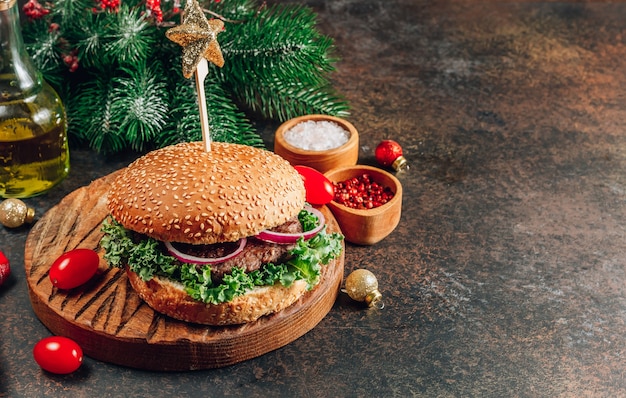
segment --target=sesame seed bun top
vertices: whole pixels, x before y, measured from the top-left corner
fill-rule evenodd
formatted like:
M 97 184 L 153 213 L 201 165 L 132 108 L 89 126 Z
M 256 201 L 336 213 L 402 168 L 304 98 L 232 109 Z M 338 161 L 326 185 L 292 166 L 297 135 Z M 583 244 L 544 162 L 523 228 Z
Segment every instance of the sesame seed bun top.
M 305 204 L 305 191 L 303 181 L 298 172 L 284 159 L 270 151 L 243 145 L 212 142 L 211 151 L 205 152 L 203 142 L 193 142 L 174 145 L 150 152 L 132 163 L 119 174 L 112 184 L 108 196 L 108 208 L 113 218 L 126 228 L 149 236 L 158 240 L 197 244 L 207 244 L 236 241 L 241 238 L 255 235 L 263 230 L 275 227 L 296 216 Z

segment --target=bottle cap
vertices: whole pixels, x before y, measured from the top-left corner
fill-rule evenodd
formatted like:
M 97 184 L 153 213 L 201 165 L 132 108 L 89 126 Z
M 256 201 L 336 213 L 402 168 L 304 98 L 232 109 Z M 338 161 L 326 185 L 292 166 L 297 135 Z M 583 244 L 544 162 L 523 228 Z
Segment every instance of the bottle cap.
M 0 0 L 0 11 L 5 11 L 9 9 L 14 6 L 17 0 Z

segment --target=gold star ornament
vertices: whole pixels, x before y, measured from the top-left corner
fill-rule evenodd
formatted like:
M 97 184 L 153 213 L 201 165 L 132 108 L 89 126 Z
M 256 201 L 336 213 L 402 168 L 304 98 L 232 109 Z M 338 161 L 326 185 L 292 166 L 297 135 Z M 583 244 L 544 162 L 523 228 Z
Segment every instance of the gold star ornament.
M 197 0 L 187 0 L 184 11 L 181 24 L 166 31 L 167 38 L 183 47 L 182 64 L 183 75 L 189 79 L 195 71 L 202 58 L 205 58 L 221 68 L 224 64 L 224 59 L 216 36 L 224 29 L 224 23 L 218 19 L 207 20 Z

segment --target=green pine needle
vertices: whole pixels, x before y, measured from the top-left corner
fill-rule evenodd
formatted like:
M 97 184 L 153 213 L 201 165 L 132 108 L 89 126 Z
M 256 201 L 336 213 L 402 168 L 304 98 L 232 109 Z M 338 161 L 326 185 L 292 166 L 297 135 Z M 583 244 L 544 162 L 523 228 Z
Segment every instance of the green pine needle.
M 295 5 L 281 7 L 273 6 L 262 11 L 255 20 L 247 24 L 235 25 L 224 34 L 226 41 L 223 46 L 225 53 L 231 57 L 224 67 L 221 78 L 230 85 L 235 93 L 247 106 L 269 118 L 276 118 L 281 121 L 307 113 L 329 114 L 339 116 L 347 116 L 348 108 L 344 100 L 334 92 L 326 75 L 334 70 L 333 64 L 336 60 L 329 55 L 332 50 L 332 39 L 322 35 L 314 29 L 316 15 L 308 8 Z
M 226 91 L 217 83 L 213 82 L 215 75 L 215 66 L 210 66 L 210 73 L 205 80 L 205 94 L 209 116 L 209 125 L 210 139 L 213 141 L 230 142 L 262 147 L 263 142 L 243 114 L 232 101 Z M 162 136 L 157 139 L 159 146 L 163 146 L 183 142 L 203 140 L 198 110 L 197 96 L 194 79 L 185 79 L 181 76 L 178 82 L 173 100 L 171 124 L 165 128 Z
M 112 61 L 122 65 L 130 65 L 137 64 L 149 57 L 153 46 L 156 40 L 154 32 L 155 28 L 142 16 L 140 9 L 131 9 L 123 4 L 115 15 L 110 26 L 106 27 L 111 30 L 106 35 L 112 39 L 104 47 L 105 53 Z
M 100 67 L 102 62 L 102 55 L 106 50 L 105 46 L 107 42 L 107 30 L 106 25 L 110 23 L 109 18 L 106 18 L 106 14 L 89 14 L 84 17 L 77 20 L 72 28 L 67 31 L 66 35 L 75 45 L 82 66 L 96 69 Z
M 113 153 L 121 151 L 127 147 L 127 143 L 121 133 L 119 126 L 115 123 L 112 111 L 113 91 L 110 76 L 102 74 L 94 76 L 89 80 L 77 86 L 73 96 L 68 97 L 66 104 L 66 109 L 68 116 L 68 132 L 80 141 L 87 142 L 94 150 L 104 153 Z
M 30 26 L 31 29 L 26 31 L 24 35 L 27 51 L 46 79 L 51 84 L 55 86 L 61 86 L 65 78 L 64 74 L 65 70 L 61 57 L 61 53 L 62 49 L 59 45 L 60 32 L 56 31 L 50 32 L 48 26 L 42 21 L 34 21 Z
M 114 116 L 119 116 L 119 128 L 125 139 L 133 150 L 140 151 L 150 147 L 150 143 L 158 136 L 162 128 L 166 123 L 167 115 L 169 111 L 168 101 L 169 97 L 163 72 L 158 65 L 153 68 L 130 69 L 122 68 L 128 73 L 128 77 L 118 77 L 113 79 L 114 87 L 112 91 L 113 99 L 111 106 L 111 111 Z
M 66 26 L 79 19 L 84 18 L 87 10 L 93 9 L 94 5 L 93 0 L 58 0 L 53 4 L 55 5 L 51 10 L 51 14 L 60 26 Z

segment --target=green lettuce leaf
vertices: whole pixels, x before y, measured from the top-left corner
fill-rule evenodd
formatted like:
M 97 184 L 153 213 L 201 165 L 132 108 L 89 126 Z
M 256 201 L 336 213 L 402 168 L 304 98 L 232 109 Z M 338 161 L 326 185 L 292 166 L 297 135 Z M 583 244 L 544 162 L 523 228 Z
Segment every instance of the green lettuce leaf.
M 317 225 L 318 221 L 318 217 L 308 211 L 304 209 L 300 211 L 298 215 L 298 219 L 301 225 L 304 232 L 313 230 Z
M 127 266 L 144 280 L 148 280 L 155 276 L 168 278 L 183 284 L 187 293 L 193 298 L 202 302 L 215 304 L 231 301 L 234 297 L 244 294 L 257 286 L 265 286 L 279 283 L 288 288 L 295 280 L 306 280 L 308 289 L 312 288 L 319 282 L 321 267 L 341 254 L 343 235 L 336 233 L 329 234 L 324 230 L 309 240 L 299 239 L 291 253 L 293 257 L 284 264 L 267 264 L 261 269 L 248 273 L 239 268 L 233 268 L 232 273 L 224 276 L 222 283 L 214 285 L 211 278 L 211 270 L 209 265 L 200 266 L 181 262 L 165 252 L 160 241 L 150 238 L 144 239 L 137 243 L 133 241 L 132 234 L 109 216 L 103 223 L 102 229 L 104 235 L 99 244 L 105 251 L 104 257 L 110 267 L 121 267 Z

